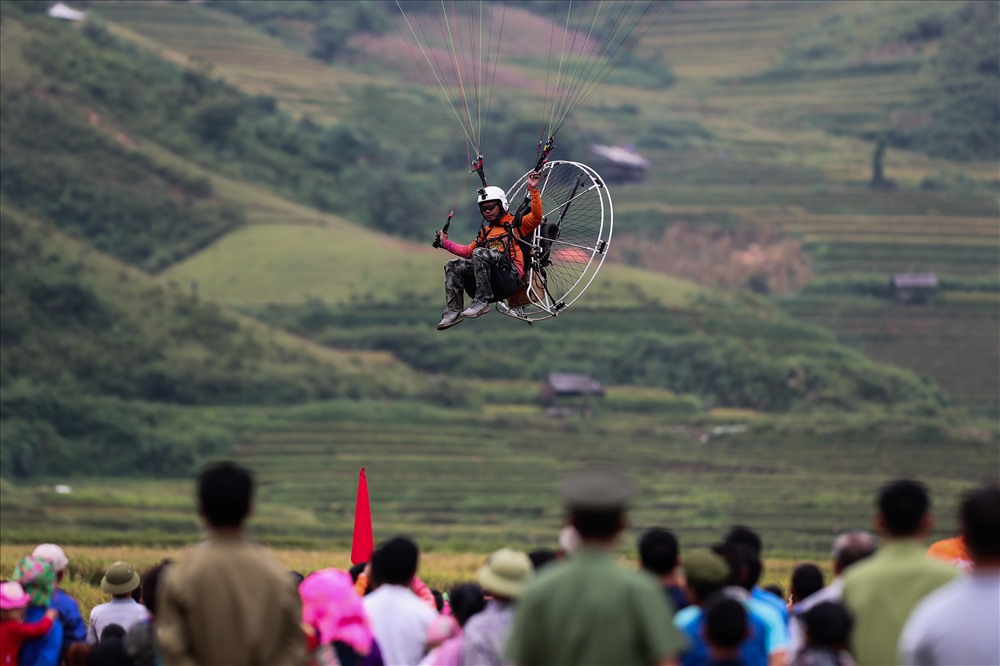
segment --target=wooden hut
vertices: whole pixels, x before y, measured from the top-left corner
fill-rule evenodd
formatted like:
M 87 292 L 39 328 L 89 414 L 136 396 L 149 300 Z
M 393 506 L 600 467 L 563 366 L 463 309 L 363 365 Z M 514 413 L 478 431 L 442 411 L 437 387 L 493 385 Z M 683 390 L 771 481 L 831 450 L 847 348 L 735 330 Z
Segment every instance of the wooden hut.
M 934 273 L 905 273 L 894 275 L 890 282 L 890 287 L 897 301 L 903 305 L 918 304 L 930 304 L 938 287 L 938 279 Z
M 603 398 L 606 393 L 601 383 L 588 375 L 575 373 L 550 373 L 543 384 L 539 393 L 539 401 L 548 415 L 555 417 L 562 417 L 574 415 L 590 415 L 593 411 L 592 401 L 597 398 Z

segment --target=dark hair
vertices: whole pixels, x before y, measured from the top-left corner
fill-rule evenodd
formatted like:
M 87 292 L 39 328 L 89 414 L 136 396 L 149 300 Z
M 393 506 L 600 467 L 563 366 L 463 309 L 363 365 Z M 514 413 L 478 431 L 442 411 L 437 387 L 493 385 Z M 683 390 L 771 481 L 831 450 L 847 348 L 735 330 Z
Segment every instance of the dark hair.
M 823 588 L 824 586 L 824 577 L 822 571 L 815 565 L 811 563 L 805 563 L 797 566 L 793 571 L 791 578 L 791 593 L 796 601 L 802 600 Z
M 775 583 L 771 583 L 762 587 L 762 589 L 774 595 L 780 599 L 784 599 L 785 595 L 784 590 L 780 584 Z
M 727 544 L 741 545 L 747 547 L 759 556 L 763 551 L 763 543 L 761 537 L 753 530 L 747 526 L 739 525 L 735 525 L 730 528 L 723 542 Z
M 678 543 L 674 534 L 668 530 L 660 528 L 654 528 L 645 532 L 639 540 L 638 547 L 641 567 L 650 572 L 657 575 L 665 575 L 670 573 L 676 568 L 678 560 Z
M 142 604 L 155 616 L 156 610 L 157 592 L 161 576 L 166 567 L 172 564 L 172 560 L 168 558 L 148 569 L 142 576 L 141 587 L 140 585 Z
M 240 527 L 250 512 L 254 486 L 252 476 L 248 470 L 232 462 L 214 463 L 204 468 L 198 476 L 198 497 L 202 514 L 211 527 Z
M 430 589 L 431 593 L 434 599 L 436 608 L 438 613 L 442 612 L 444 608 L 444 599 L 443 595 L 441 591 L 436 589 Z
M 110 639 L 122 639 L 126 634 L 125 628 L 118 624 L 112 623 L 102 629 L 99 638 L 99 642 L 103 642 Z
M 608 539 L 614 537 L 621 530 L 624 523 L 624 508 L 617 507 L 610 509 L 571 509 L 571 522 L 582 539 Z
M 356 583 L 359 577 L 363 572 L 368 562 L 361 562 L 350 567 L 349 572 L 352 578 L 352 581 Z
M 748 546 L 738 543 L 722 543 L 713 547 L 713 551 L 725 559 L 730 567 L 730 576 L 726 584 L 733 586 L 739 586 L 751 591 L 759 581 L 762 571 L 762 565 L 759 555 Z
M 726 649 L 737 648 L 748 637 L 748 613 L 740 601 L 717 594 L 705 609 L 705 630 L 707 642 L 714 647 Z
M 969 492 L 963 498 L 960 511 L 962 527 L 966 546 L 973 559 L 1000 559 L 1000 487 L 991 484 Z
M 449 602 L 453 615 L 460 626 L 464 626 L 468 619 L 485 608 L 485 598 L 483 589 L 477 583 L 464 583 L 454 586 L 449 595 Z
M 294 570 L 290 570 L 288 573 L 290 579 L 295 589 L 297 590 L 299 586 L 304 581 L 305 577 L 301 572 Z
M 846 644 L 853 625 L 852 618 L 846 609 L 841 604 L 832 602 L 823 602 L 811 608 L 801 616 L 805 625 L 808 645 L 820 647 L 839 648 Z
M 868 532 L 854 532 L 841 535 L 835 542 L 834 565 L 838 571 L 842 572 L 850 566 L 874 554 L 877 550 L 877 545 L 874 538 Z
M 528 556 L 531 561 L 533 569 L 536 572 L 546 565 L 558 559 L 556 551 L 549 549 L 537 549 L 530 552 Z
M 926 486 L 920 482 L 909 480 L 897 480 L 883 486 L 878 499 L 878 507 L 886 528 L 890 535 L 898 537 L 906 537 L 915 535 L 920 528 L 923 520 L 931 506 L 930 498 Z
M 379 584 L 409 585 L 417 571 L 419 559 L 419 549 L 413 541 L 406 537 L 395 537 L 382 545 L 374 552 L 371 559 L 372 575 Z

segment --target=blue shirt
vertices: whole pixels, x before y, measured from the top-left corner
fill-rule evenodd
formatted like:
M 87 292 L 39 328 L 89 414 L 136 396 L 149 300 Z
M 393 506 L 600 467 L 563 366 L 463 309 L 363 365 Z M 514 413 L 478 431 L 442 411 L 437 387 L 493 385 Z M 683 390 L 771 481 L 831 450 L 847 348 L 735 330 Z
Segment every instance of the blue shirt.
M 705 666 L 709 660 L 709 654 L 704 625 L 702 608 L 692 605 L 676 613 L 674 617 L 674 625 L 689 637 L 690 648 L 681 655 L 681 666 Z M 741 646 L 741 657 L 745 666 L 766 666 L 768 662 L 768 654 L 767 643 L 768 627 L 766 622 L 755 614 L 745 602 L 751 635 Z
M 62 644 L 63 627 L 61 622 L 54 622 L 51 629 L 43 636 L 24 643 L 20 653 L 18 662 L 19 666 L 58 666 L 60 662 L 60 651 Z M 36 606 L 29 606 L 25 613 L 25 622 L 36 622 L 42 619 L 47 609 L 46 607 Z
M 787 624 L 789 619 L 789 615 L 786 603 L 778 596 L 759 587 L 755 586 L 751 591 L 751 598 L 767 603 L 777 609 L 781 615 L 783 621 Z
M 86 641 L 87 626 L 80 612 L 77 601 L 61 590 L 57 588 L 52 598 L 50 606 L 58 611 L 63 630 L 60 654 L 64 657 L 70 643 Z

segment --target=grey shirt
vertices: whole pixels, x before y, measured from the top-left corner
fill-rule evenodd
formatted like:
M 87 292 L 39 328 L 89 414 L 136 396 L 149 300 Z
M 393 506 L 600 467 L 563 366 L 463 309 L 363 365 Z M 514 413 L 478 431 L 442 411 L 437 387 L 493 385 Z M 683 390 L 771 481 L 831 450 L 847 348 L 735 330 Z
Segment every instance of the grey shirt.
M 114 599 L 107 603 L 95 606 L 90 613 L 87 637 L 88 644 L 94 644 L 99 641 L 102 631 L 111 624 L 116 624 L 122 627 L 126 633 L 134 624 L 146 620 L 150 616 L 148 609 L 130 598 L 125 599 Z

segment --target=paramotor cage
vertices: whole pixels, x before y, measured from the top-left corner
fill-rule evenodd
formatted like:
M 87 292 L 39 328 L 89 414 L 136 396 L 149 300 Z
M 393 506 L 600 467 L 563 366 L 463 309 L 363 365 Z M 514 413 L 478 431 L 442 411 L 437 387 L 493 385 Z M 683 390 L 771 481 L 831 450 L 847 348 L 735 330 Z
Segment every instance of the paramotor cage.
M 521 289 L 513 296 L 497 304 L 499 312 L 530 323 L 557 316 L 573 304 L 588 288 L 596 276 L 608 252 L 613 228 L 613 206 L 609 191 L 600 175 L 593 169 L 581 163 L 566 161 L 549 161 L 543 165 L 540 188 L 544 220 L 522 244 L 522 251 L 531 258 L 526 261 L 526 271 Z M 523 175 L 507 193 L 512 210 L 527 198 L 526 181 L 530 172 Z

